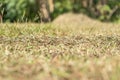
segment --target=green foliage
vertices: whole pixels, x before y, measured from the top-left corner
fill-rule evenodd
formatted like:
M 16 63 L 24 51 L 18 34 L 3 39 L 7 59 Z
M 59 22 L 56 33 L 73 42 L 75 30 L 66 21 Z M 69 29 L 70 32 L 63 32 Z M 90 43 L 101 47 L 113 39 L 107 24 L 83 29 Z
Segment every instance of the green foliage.
M 89 3 L 89 0 L 86 0 L 87 6 L 85 7 L 83 3 L 83 1 L 86 1 L 84 0 L 54 0 L 55 9 L 53 13 L 51 15 L 52 19 L 54 19 L 59 15 L 70 11 L 80 13 L 78 12 L 82 13 L 81 12 L 86 14 L 94 18 L 99 19 L 103 21 L 120 21 L 120 0 L 103 0 L 107 2 L 105 5 L 101 5 L 99 4 L 100 0 L 93 0 L 92 5 L 87 3 Z M 40 16 L 36 13 L 38 13 L 38 9 L 36 5 L 35 4 L 35 0 L 0 0 L 0 14 L 4 15 L 3 16 L 3 20 L 6 21 L 14 22 L 15 21 L 23 22 L 26 21 L 31 21 L 35 22 L 40 20 L 39 17 Z
M 117 5 L 118 8 L 114 13 L 112 17 L 111 16 L 111 20 L 117 21 L 115 20 L 120 21 L 120 0 L 109 0 L 108 5 L 112 8 L 110 9 L 114 9 Z
M 111 9 L 109 5 L 105 5 L 100 8 L 100 12 L 101 14 L 99 18 L 100 20 L 104 20 L 108 18 L 106 17 L 109 17 L 109 15 L 106 15 L 109 14 L 111 11 Z M 106 12 L 107 14 L 104 13 Z
M 35 9 L 31 7 L 34 6 L 35 6 L 34 0 L 6 0 L 4 1 L 3 2 L 4 6 L 2 7 L 5 11 L 4 12 L 4 20 L 7 21 L 13 21 L 11 22 L 16 21 L 21 21 L 19 22 L 24 21 L 28 19 L 33 19 L 35 15 L 35 14 L 36 13 L 32 13 L 29 11 L 33 10 L 33 12 L 35 11 Z M 32 17 L 29 17 L 30 16 Z
M 2 14 L 3 10 L 2 5 L 3 7 L 3 0 L 1 0 L 0 3 L 0 14 Z
M 72 11 L 72 7 L 73 9 L 71 1 L 67 0 L 61 1 L 63 0 L 59 1 L 61 0 L 55 0 L 55 9 L 52 15 L 53 18 L 55 18 L 59 15 L 69 11 Z

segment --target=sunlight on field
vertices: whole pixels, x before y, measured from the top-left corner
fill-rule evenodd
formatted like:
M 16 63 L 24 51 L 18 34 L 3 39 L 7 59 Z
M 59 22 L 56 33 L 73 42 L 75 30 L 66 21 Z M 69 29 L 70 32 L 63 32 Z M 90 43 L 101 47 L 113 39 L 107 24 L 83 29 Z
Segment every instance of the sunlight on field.
M 31 23 L 17 24 L 19 23 L 11 24 L 8 23 L 4 24 L 0 24 L 0 80 L 119 80 L 120 78 L 120 46 L 120 25 L 118 24 L 104 23 L 96 23 L 96 25 L 82 24 L 77 26 L 73 25 L 67 25 L 63 26 L 50 24 L 35 24 Z

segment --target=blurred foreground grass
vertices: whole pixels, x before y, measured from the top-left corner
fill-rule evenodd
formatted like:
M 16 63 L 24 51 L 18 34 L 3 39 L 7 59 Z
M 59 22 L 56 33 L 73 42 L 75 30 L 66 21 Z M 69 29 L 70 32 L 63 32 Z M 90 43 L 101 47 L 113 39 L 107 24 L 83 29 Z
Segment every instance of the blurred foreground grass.
M 120 25 L 116 24 L 107 24 L 107 23 L 92 25 L 92 26 L 88 24 L 84 25 L 77 26 L 71 25 L 73 26 L 57 26 L 50 24 L 34 24 L 30 23 L 28 24 L 21 24 L 15 23 L 17 24 L 0 24 L 0 80 L 119 80 L 120 78 L 120 55 Z

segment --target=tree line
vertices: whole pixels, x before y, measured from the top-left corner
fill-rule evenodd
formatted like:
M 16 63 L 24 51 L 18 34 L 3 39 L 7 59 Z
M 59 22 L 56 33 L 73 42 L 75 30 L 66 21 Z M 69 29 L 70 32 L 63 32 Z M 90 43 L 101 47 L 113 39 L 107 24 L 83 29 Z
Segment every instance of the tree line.
M 58 16 L 64 13 L 69 12 L 79 13 L 83 13 L 93 18 L 103 21 L 120 21 L 120 0 L 0 0 L 0 21 L 7 22 L 40 22 L 48 22 L 55 19 Z

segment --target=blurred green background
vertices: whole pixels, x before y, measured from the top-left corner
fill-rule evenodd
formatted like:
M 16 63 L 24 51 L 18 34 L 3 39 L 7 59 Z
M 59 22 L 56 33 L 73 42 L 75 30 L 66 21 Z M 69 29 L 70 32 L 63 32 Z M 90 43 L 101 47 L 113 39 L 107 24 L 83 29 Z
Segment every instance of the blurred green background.
M 120 22 L 120 0 L 54 0 L 54 6 L 55 8 L 53 13 L 51 13 L 51 17 L 53 21 L 57 16 L 58 16 L 64 13 L 68 12 L 83 13 L 91 17 L 92 18 L 93 18 L 103 21 L 107 21 Z M 0 0 L 0 14 L 2 15 L 4 23 L 5 22 L 18 22 L 16 21 L 22 22 L 26 22 L 24 21 L 29 22 L 29 21 L 32 22 L 39 22 L 40 20 L 40 18 L 38 14 L 37 15 L 38 10 L 38 6 L 36 6 L 35 1 L 36 0 Z

